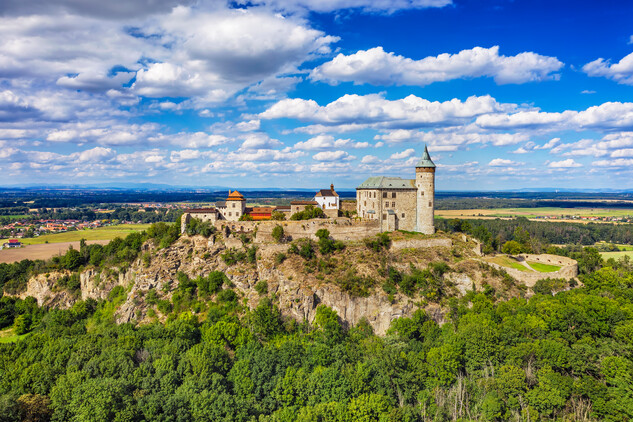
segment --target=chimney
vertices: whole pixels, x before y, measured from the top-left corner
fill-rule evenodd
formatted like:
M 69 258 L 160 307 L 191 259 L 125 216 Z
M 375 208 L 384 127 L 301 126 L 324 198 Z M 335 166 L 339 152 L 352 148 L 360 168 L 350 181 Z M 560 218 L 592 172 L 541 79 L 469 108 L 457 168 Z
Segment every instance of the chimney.
M 332 184 L 330 185 L 331 191 L 335 192 L 334 191 L 334 185 Z

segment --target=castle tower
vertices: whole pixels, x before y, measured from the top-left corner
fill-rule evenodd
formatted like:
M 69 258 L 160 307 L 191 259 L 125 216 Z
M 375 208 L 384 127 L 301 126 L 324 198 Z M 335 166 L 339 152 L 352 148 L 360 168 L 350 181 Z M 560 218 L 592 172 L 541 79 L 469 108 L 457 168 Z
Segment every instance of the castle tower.
M 426 146 L 425 147 L 424 154 L 416 166 L 417 205 L 416 211 L 417 215 L 416 231 L 426 234 L 432 234 L 435 232 L 434 223 L 434 204 L 435 182 L 435 165 L 431 159 Z
M 246 201 L 243 195 L 236 190 L 232 192 L 229 189 L 229 194 L 226 200 L 226 210 L 224 214 L 225 219 L 229 221 L 237 221 L 244 215 L 246 206 Z

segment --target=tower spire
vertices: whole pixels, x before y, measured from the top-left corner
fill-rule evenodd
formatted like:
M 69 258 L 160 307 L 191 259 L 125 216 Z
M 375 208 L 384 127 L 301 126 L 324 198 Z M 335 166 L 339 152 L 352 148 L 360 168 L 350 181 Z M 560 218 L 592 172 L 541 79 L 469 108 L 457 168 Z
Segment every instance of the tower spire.
M 424 152 L 422 157 L 418 162 L 416 166 L 416 168 L 434 168 L 436 167 L 429 155 L 427 145 L 425 144 Z

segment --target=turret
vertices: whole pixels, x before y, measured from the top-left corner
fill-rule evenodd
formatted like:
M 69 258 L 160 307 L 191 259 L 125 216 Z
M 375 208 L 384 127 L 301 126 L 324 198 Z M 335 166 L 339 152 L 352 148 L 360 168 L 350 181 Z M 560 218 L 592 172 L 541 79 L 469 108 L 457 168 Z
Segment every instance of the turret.
M 434 204 L 435 182 L 435 165 L 431 159 L 425 144 L 423 156 L 418 162 L 416 166 L 417 207 L 417 216 L 416 231 L 426 234 L 432 234 L 435 232 L 434 223 Z

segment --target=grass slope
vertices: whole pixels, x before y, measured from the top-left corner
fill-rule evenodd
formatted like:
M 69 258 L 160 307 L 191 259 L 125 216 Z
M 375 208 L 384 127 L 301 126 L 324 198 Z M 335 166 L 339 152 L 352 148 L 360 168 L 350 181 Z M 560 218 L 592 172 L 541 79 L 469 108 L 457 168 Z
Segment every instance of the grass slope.
M 533 261 L 527 261 L 527 262 L 530 266 L 530 267 L 539 272 L 554 272 L 559 271 L 561 267 L 559 266 L 541 263 Z

